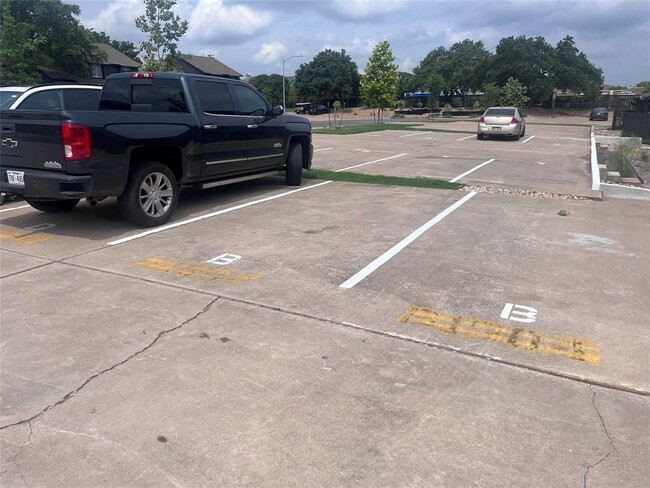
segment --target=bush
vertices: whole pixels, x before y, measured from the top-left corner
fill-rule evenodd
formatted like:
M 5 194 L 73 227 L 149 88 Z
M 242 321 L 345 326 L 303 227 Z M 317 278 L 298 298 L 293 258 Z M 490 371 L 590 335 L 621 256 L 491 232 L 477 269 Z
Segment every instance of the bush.
M 631 163 L 631 162 L 642 158 L 642 148 L 639 140 L 627 140 L 616 145 L 612 152 L 612 158 L 618 169 L 619 174 L 624 177 L 636 177 L 636 173 Z

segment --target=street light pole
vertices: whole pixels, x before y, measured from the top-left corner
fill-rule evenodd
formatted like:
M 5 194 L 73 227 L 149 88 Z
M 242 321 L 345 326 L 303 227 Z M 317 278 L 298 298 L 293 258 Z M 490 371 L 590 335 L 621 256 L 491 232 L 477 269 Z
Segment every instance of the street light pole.
M 286 104 L 285 83 L 285 62 L 289 60 L 294 58 L 303 57 L 303 54 L 299 54 L 285 59 L 284 57 L 282 60 L 282 80 L 283 102 L 283 108 L 286 108 Z

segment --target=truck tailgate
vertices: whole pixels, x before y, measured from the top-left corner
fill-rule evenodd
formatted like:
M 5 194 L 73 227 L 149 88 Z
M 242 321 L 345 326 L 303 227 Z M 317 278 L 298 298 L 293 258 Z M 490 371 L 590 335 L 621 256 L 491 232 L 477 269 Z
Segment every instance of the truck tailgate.
M 60 114 L 51 112 L 41 111 L 12 110 L 0 113 L 1 146 L 0 157 L 0 165 L 4 171 L 8 168 L 48 170 L 66 172 L 66 161 L 64 155 L 60 129 L 61 118 Z

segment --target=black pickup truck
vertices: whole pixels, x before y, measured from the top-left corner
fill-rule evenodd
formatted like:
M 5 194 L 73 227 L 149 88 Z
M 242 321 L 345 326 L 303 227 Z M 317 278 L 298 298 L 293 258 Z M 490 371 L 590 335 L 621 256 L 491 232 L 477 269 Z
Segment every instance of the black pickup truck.
M 121 213 L 134 224 L 150 227 L 168 222 L 175 208 L 182 185 L 203 188 L 265 176 L 286 168 L 286 184 L 300 186 L 303 168 L 310 169 L 313 152 L 310 123 L 306 118 L 284 114 L 281 106 L 273 107 L 253 87 L 242 81 L 190 74 L 137 72 L 111 75 L 105 80 L 98 111 L 73 111 L 53 112 L 18 110 L 1 112 L 0 191 L 22 195 L 31 206 L 44 212 L 59 212 L 73 209 L 83 197 L 93 204 L 106 197 L 116 197 Z

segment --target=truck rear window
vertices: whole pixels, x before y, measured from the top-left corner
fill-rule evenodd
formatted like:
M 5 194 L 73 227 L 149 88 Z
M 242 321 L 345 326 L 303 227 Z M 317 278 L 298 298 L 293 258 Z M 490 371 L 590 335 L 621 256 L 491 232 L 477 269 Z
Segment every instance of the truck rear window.
M 107 81 L 102 92 L 102 97 L 100 103 L 100 110 L 124 110 L 129 111 L 133 110 L 159 112 L 188 112 L 187 106 L 181 82 L 177 79 L 154 78 L 151 82 L 146 84 L 138 83 L 133 84 L 130 78 L 120 78 Z

